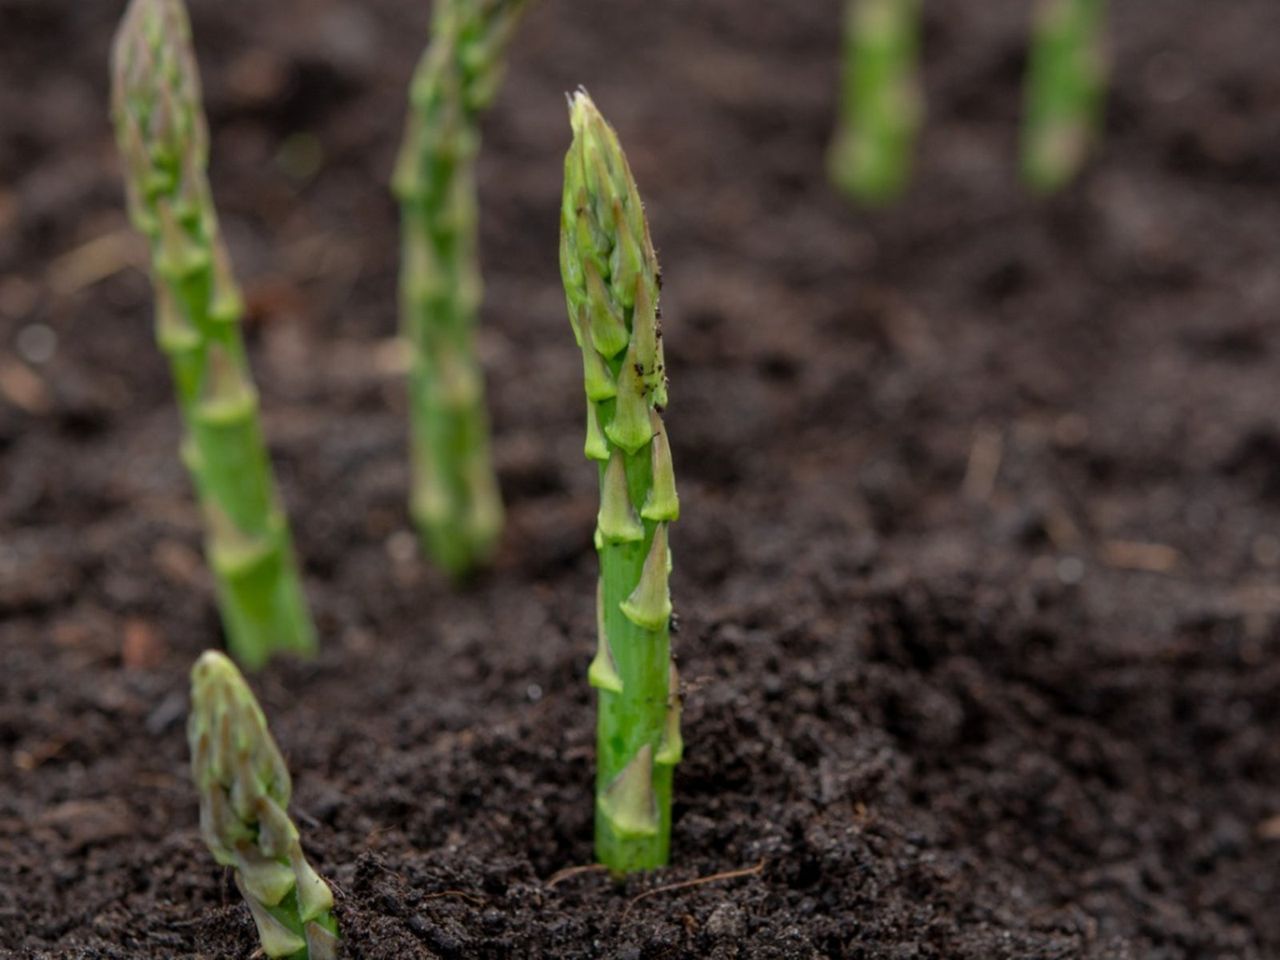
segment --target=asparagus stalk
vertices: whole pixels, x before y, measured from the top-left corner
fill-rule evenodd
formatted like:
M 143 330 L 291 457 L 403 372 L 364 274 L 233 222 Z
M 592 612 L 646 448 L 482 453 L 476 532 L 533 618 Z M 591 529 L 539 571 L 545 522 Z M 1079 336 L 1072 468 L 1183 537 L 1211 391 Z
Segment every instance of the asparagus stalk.
M 923 100 L 917 75 L 920 8 L 919 0 L 848 0 L 844 30 L 840 117 L 828 157 L 829 176 L 836 185 L 856 200 L 872 204 L 886 203 L 902 193 L 909 179 L 915 142 L 923 115 Z
M 300 583 L 288 526 L 273 479 L 239 327 L 243 305 L 220 234 L 207 178 L 208 136 L 187 14 L 182 0 L 131 0 L 116 38 L 113 62 L 113 113 L 127 186 L 131 219 L 150 243 L 158 344 L 169 358 L 185 428 L 181 455 L 192 477 L 206 522 L 206 553 L 215 576 L 218 598 L 231 651 L 249 668 L 259 667 L 275 651 L 313 652 L 316 640 Z
M 432 38 L 412 81 L 406 131 L 392 185 L 401 207 L 402 253 L 400 280 L 401 327 L 413 351 L 409 378 L 413 477 L 410 506 L 429 553 L 453 576 L 461 576 L 489 559 L 502 529 L 503 509 L 491 459 L 482 372 L 474 354 L 473 331 L 482 293 L 477 251 L 477 205 L 474 167 L 479 145 L 479 117 L 496 94 L 503 71 L 503 54 L 525 4 L 523 0 L 437 0 Z
M 566 158 L 561 227 L 561 267 L 571 325 L 583 355 L 587 413 L 585 455 L 599 466 L 601 497 L 595 537 L 601 572 L 597 592 L 597 651 L 588 680 L 598 691 L 598 718 L 595 841 L 597 858 L 617 875 L 666 864 L 669 848 L 673 772 L 682 755 L 677 675 L 670 654 L 670 620 L 668 526 L 679 513 L 670 448 L 662 418 L 667 392 L 658 304 L 659 269 L 636 185 L 616 135 L 582 90 L 570 102 L 573 141 Z
M 1063 188 L 1080 170 L 1100 131 L 1106 88 L 1107 60 L 1105 46 L 1105 0 L 1041 0 L 1037 8 L 1029 60 L 1022 148 L 1023 177 L 1032 188 L 1045 194 Z
M 286 812 L 292 789 L 289 773 L 267 726 L 262 710 L 234 664 L 222 654 L 209 650 L 198 660 L 192 671 L 192 702 L 188 728 L 193 778 L 199 791 L 201 836 L 218 863 L 234 868 L 236 884 L 251 910 L 265 956 L 295 960 L 335 960 L 339 951 L 338 926 L 333 914 L 333 893 L 306 860 L 301 848 L 298 831 Z

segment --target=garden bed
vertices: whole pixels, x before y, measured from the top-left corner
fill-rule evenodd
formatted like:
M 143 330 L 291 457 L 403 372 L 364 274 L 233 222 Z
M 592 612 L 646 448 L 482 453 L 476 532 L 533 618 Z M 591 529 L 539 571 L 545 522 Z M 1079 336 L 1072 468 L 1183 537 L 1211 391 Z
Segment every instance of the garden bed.
M 509 529 L 494 570 L 458 592 L 421 560 L 406 517 L 405 396 L 395 347 L 396 210 L 385 189 L 403 122 L 404 87 L 427 32 L 422 2 L 191 3 L 213 132 L 212 183 L 251 310 L 247 329 L 263 410 L 324 647 L 314 664 L 279 663 L 252 678 L 295 776 L 295 811 L 312 861 L 333 884 L 350 957 L 1258 958 L 1280 954 L 1280 361 L 1274 347 L 1280 298 L 1280 64 L 1273 55 L 1280 14 L 1271 0 L 1115 5 L 1115 84 L 1104 151 L 1082 184 L 1045 203 L 1017 188 L 1015 146 L 1027 22 L 1020 0 L 930 5 L 924 46 L 930 116 L 910 197 L 875 215 L 850 209 L 825 182 L 822 156 L 835 113 L 837 2 L 538 0 L 516 39 L 506 86 L 486 125 L 481 172 L 485 359 Z M 249 958 L 257 946 L 247 908 L 199 841 L 183 731 L 188 668 L 219 636 L 165 363 L 152 338 L 149 288 L 124 210 L 106 108 L 106 53 L 122 3 L 20 2 L 0 5 L 0 955 L 24 958 Z M 570 139 L 563 94 L 582 82 L 619 130 L 644 194 L 664 270 L 670 428 L 684 510 L 672 533 L 687 757 L 677 772 L 672 867 L 617 888 L 591 864 L 594 469 L 581 457 L 581 362 L 565 316 L 556 260 L 561 159 Z

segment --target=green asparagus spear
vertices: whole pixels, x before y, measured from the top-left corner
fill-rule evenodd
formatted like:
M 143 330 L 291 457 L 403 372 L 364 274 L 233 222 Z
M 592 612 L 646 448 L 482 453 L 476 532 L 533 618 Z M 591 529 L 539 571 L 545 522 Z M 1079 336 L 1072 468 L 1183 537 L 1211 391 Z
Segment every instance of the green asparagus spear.
M 331 890 L 307 862 L 300 845 L 298 831 L 286 812 L 291 793 L 290 776 L 257 702 L 234 664 L 219 652 L 207 651 L 192 670 L 192 697 L 188 731 L 193 777 L 200 795 L 200 834 L 218 863 L 234 868 L 236 884 L 251 910 L 266 957 L 296 960 L 335 960 L 340 945 Z
M 477 251 L 477 207 L 474 166 L 479 146 L 479 116 L 495 96 L 503 71 L 503 54 L 526 0 L 437 0 L 432 39 L 413 78 L 406 132 L 392 186 L 401 206 L 402 252 L 400 291 L 401 328 L 412 349 L 410 380 L 411 449 L 413 469 L 411 510 L 430 554 L 450 573 L 459 577 L 488 560 L 504 523 L 502 505 L 492 463 L 482 372 L 474 354 L 473 331 L 482 293 Z
M 150 242 L 158 344 L 169 357 L 185 428 L 181 453 L 192 477 L 206 522 L 206 550 L 213 573 L 230 649 L 249 668 L 259 667 L 275 651 L 313 652 L 316 640 L 298 575 L 287 522 L 274 483 L 239 328 L 243 306 L 220 233 L 207 179 L 208 136 L 187 15 L 182 0 L 131 0 L 115 42 L 113 65 L 113 112 L 127 185 L 131 220 Z
M 923 100 L 917 75 L 920 8 L 919 0 L 848 0 L 844 32 L 844 52 L 841 83 L 841 115 L 828 157 L 829 175 L 834 183 L 852 197 L 865 203 L 880 204 L 896 198 L 906 187 L 910 174 L 914 147 L 923 114 Z
M 597 857 L 616 875 L 665 865 L 669 850 L 673 772 L 682 755 L 677 675 L 671 659 L 668 526 L 679 513 L 670 448 L 661 416 L 667 392 L 658 305 L 659 269 L 635 182 L 616 136 L 584 91 L 570 99 L 573 141 L 566 158 L 561 227 L 561 267 L 571 325 L 583 355 L 587 413 L 585 455 L 598 463 L 601 491 L 595 539 L 601 570 L 597 593 L 597 652 L 588 679 L 598 692 L 598 716 L 595 844 Z
M 1022 152 L 1023 175 L 1027 183 L 1038 192 L 1050 193 L 1066 185 L 1080 170 L 1101 129 L 1106 86 L 1107 62 L 1105 47 L 1105 0 L 1041 0 L 1037 10 L 1029 61 Z

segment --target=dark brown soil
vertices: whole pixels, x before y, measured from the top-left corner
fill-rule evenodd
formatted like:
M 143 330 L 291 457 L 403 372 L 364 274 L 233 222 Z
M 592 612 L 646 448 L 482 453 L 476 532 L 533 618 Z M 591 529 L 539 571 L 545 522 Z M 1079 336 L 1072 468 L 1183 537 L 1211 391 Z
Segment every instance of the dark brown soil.
M 351 958 L 1263 958 L 1280 956 L 1280 327 L 1280 6 L 1271 0 L 1115 4 L 1117 72 L 1105 149 L 1084 183 L 1051 202 L 1033 202 L 1014 183 L 1025 0 L 927 4 L 929 123 L 915 187 L 905 203 L 873 216 L 850 209 L 823 181 L 836 75 L 837 0 L 535 0 L 487 131 L 482 177 L 487 298 L 482 339 L 510 526 L 497 570 L 457 593 L 418 558 L 405 516 L 404 395 L 393 357 L 396 213 L 384 190 L 401 127 L 404 84 L 424 38 L 429 9 L 415 0 L 193 1 L 214 137 L 213 183 L 251 304 L 250 341 L 276 460 L 325 643 L 316 664 L 274 666 L 254 679 L 296 777 L 295 811 L 314 861 L 334 883 Z M 201 649 L 219 644 L 165 364 L 151 341 L 148 284 L 125 222 L 106 111 L 106 52 L 122 0 L 0 0 L 0 956 L 23 958 L 249 958 L 256 947 L 247 910 L 199 842 L 183 732 L 187 669 Z M 665 269 L 671 428 L 685 510 L 674 536 L 688 753 L 679 773 L 672 868 L 617 889 L 596 871 L 550 878 L 591 860 L 593 472 L 581 456 L 579 360 L 563 312 L 555 248 L 561 155 L 569 139 L 562 92 L 582 83 L 618 127 L 642 185 Z M 663 892 L 658 886 L 759 866 L 753 875 Z

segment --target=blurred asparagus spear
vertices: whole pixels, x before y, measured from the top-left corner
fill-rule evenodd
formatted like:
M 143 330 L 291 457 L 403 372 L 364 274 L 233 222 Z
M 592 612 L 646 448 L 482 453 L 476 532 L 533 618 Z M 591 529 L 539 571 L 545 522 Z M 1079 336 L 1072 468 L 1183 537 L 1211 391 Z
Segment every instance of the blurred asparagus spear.
M 274 651 L 313 652 L 316 640 L 300 583 L 288 525 L 275 487 L 239 328 L 243 305 L 220 234 L 207 178 L 208 137 L 187 13 L 181 0 L 131 0 L 119 29 L 113 55 L 113 113 L 128 191 L 130 218 L 150 243 L 158 344 L 169 357 L 185 428 L 181 454 L 193 479 L 206 522 L 206 550 L 213 572 L 230 650 L 249 668 L 261 666 Z
M 1080 171 L 1101 129 L 1106 86 L 1107 62 L 1105 46 L 1106 11 L 1105 0 L 1040 0 L 1036 10 L 1028 71 L 1022 147 L 1022 167 L 1025 181 L 1038 192 L 1051 193 L 1066 185 Z
M 188 731 L 193 777 L 199 792 L 201 836 L 218 863 L 234 868 L 236 884 L 248 904 L 258 930 L 263 952 L 267 957 L 297 960 L 334 960 L 339 954 L 338 926 L 333 914 L 333 893 L 306 860 L 300 845 L 298 831 L 286 812 L 292 791 L 289 774 L 256 700 L 232 662 L 218 652 L 207 651 L 192 670 L 192 695 Z
M 682 755 L 678 682 L 670 654 L 670 619 L 668 526 L 679 513 L 670 448 L 661 415 L 668 397 L 658 308 L 659 270 L 637 188 L 616 136 L 585 92 L 578 92 L 570 102 L 573 141 L 566 158 L 561 227 L 561 268 L 572 329 L 583 354 L 587 407 L 586 456 L 598 463 L 601 489 L 596 539 L 601 571 L 597 593 L 598 647 L 588 680 L 599 691 L 595 838 L 597 858 L 617 875 L 660 866 L 668 861 L 673 772 Z
M 453 576 L 462 576 L 488 559 L 502 530 L 503 510 L 492 463 L 482 373 L 475 355 L 473 334 L 482 292 L 477 250 L 477 206 L 474 168 L 479 145 L 479 117 L 495 96 L 503 71 L 503 55 L 525 4 L 524 0 L 437 0 L 431 41 L 412 80 L 406 132 L 392 186 L 401 206 L 402 244 L 400 291 L 402 332 L 411 345 L 410 398 L 412 467 L 411 511 L 432 557 Z
M 854 199 L 871 204 L 883 204 L 903 193 L 910 176 L 915 144 L 923 113 L 923 101 L 917 76 L 920 21 L 920 0 L 848 0 L 843 39 L 840 118 L 828 156 L 829 175 L 834 183 Z

